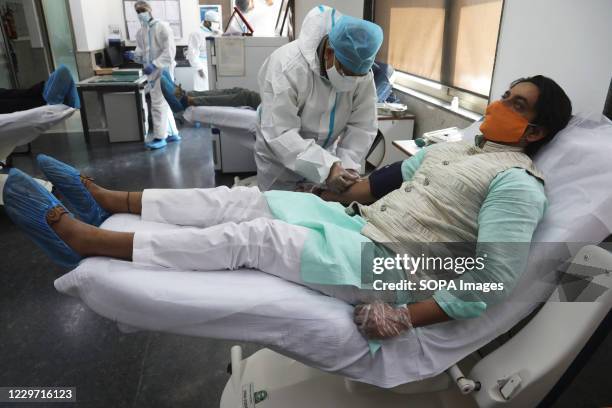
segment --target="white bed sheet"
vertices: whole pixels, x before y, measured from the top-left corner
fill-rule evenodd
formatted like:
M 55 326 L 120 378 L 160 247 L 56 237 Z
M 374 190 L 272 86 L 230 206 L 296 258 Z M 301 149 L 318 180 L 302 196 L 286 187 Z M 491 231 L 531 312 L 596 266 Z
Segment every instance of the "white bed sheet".
M 31 142 L 35 139 L 43 132 L 47 130 L 54 125 L 64 120 L 73 114 L 75 109 L 61 104 L 59 105 L 47 105 L 23 111 L 20 111 L 8 114 L 0 114 L 0 162 L 5 162 L 7 158 L 17 146 L 23 145 Z
M 182 116 L 189 122 L 194 123 L 198 122 L 208 124 L 217 127 L 227 127 L 249 131 L 255 133 L 256 129 L 257 111 L 247 108 L 232 107 L 212 106 L 197 106 L 188 108 Z
M 367 343 L 352 323 L 352 306 L 257 271 L 186 272 L 140 267 L 127 262 L 98 258 L 87 259 L 71 272 L 56 280 L 57 291 L 79 297 L 97 313 L 120 323 L 121 327 L 207 337 L 250 341 L 262 344 L 311 366 L 340 374 L 352 379 L 384 387 L 389 387 L 437 375 L 512 327 L 531 312 L 553 289 L 552 279 L 561 259 L 565 259 L 579 249 L 580 245 L 573 247 L 566 242 L 600 242 L 609 234 L 612 226 L 612 192 L 601 184 L 612 177 L 612 163 L 609 159 L 612 145 L 612 125 L 594 133 L 577 126 L 560 135 L 558 142 L 540 154 L 539 159 L 544 174 L 551 177 L 548 186 L 549 210 L 536 233 L 535 242 L 561 243 L 532 251 L 528 266 L 508 300 L 491 308 L 481 317 L 469 320 L 453 321 L 412 330 L 392 340 L 384 341 L 380 350 L 371 356 Z M 104 227 L 115 230 L 157 230 L 180 227 L 141 222 L 137 216 L 115 215 L 105 222 Z M 589 199 L 580 201 L 564 198 L 577 183 Z M 553 163 L 562 164 L 562 172 Z

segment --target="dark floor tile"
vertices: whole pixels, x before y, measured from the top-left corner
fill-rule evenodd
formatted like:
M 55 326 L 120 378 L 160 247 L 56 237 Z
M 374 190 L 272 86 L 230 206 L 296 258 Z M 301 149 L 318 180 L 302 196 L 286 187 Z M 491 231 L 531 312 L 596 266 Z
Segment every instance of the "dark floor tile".
M 134 408 L 158 407 L 187 408 L 194 406 L 194 401 L 199 401 L 199 407 L 208 408 L 218 407 L 223 389 L 230 376 L 227 372 L 227 367 L 230 360 L 230 350 L 233 345 L 242 344 L 245 358 L 256 351 L 259 347 L 242 343 L 164 334 L 154 334 L 148 348 L 147 356 L 144 362 L 140 386 Z
M 556 408 L 581 408 L 608 407 L 612 406 L 612 382 L 609 371 L 612 366 L 612 333 L 609 333 L 605 339 L 589 359 L 587 363 L 577 375 L 567 388 L 560 396 L 553 406 Z

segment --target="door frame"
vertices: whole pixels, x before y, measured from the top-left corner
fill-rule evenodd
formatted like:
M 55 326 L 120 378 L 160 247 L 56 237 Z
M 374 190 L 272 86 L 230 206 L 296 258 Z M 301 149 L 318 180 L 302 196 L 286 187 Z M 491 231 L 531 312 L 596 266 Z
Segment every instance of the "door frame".
M 57 68 L 54 61 L 53 55 L 53 51 L 51 47 L 47 26 L 47 22 L 42 1 L 43 0 L 35 0 L 36 11 L 40 17 L 39 22 L 44 43 L 45 57 L 49 70 L 49 74 Z M 71 35 L 73 52 L 77 71 L 79 78 L 75 78 L 75 82 L 78 82 L 81 78 L 81 73 L 79 69 L 79 65 L 77 55 L 77 49 L 75 33 L 72 18 L 71 10 L 69 0 L 63 0 L 65 4 L 68 16 L 69 28 Z M 61 0 L 53 0 L 56 1 L 63 1 Z
M 7 66 L 9 71 L 10 77 L 10 81 L 13 88 L 19 88 L 19 82 L 16 71 L 13 59 L 9 45 L 9 39 L 4 25 L 0 20 L 0 34 L 1 36 L 0 41 L 0 45 L 3 49 L 7 59 Z

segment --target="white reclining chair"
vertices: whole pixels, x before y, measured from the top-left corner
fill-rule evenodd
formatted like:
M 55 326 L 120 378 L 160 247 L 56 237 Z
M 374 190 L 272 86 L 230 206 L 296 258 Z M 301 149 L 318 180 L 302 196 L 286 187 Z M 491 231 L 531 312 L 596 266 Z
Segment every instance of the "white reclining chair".
M 535 234 L 527 267 L 507 300 L 490 308 L 481 317 L 416 328 L 383 343 L 374 355 L 352 321 L 352 306 L 309 289 L 258 271 L 248 270 L 208 272 L 180 271 L 144 266 L 106 258 L 87 258 L 75 269 L 55 281 L 57 291 L 78 297 L 96 313 L 118 322 L 122 330 L 152 330 L 186 335 L 254 342 L 268 347 L 243 361 L 240 348 L 234 347 L 231 352 L 232 374 L 221 398 L 221 408 L 248 407 L 272 408 L 288 407 L 477 407 L 521 407 L 537 405 L 557 382 L 602 322 L 608 323 L 612 302 L 612 257 L 608 251 L 593 245 L 601 242 L 612 232 L 612 191 L 605 187 L 612 176 L 612 123 L 597 123 L 576 119 L 537 155 L 535 162 L 546 178 L 549 207 Z M 565 289 L 558 287 L 560 269 L 568 259 L 574 259 L 566 273 L 584 277 L 600 290 L 594 295 L 589 290 L 567 303 Z M 120 214 L 108 219 L 102 227 L 123 231 L 169 230 L 178 227 L 141 221 L 136 215 Z M 497 338 L 511 330 L 518 332 L 496 349 Z M 482 358 L 476 353 L 486 347 L 495 349 Z M 522 327 L 517 325 L 529 316 L 530 320 Z
M 0 163 L 5 163 L 9 155 L 14 151 L 16 147 L 30 143 L 34 140 L 42 133 L 50 128 L 54 125 L 70 117 L 77 110 L 65 105 L 46 105 L 31 109 L 7 114 L 0 114 Z
M 188 107 L 183 116 L 191 126 L 198 123 L 207 125 L 218 131 L 213 131 L 213 155 L 215 162 L 215 169 L 220 170 L 224 173 L 233 173 L 256 172 L 254 157 L 254 145 L 256 137 L 256 127 L 257 111 L 247 108 L 209 106 Z
M 65 120 L 74 113 L 76 109 L 63 105 L 47 105 L 23 111 L 20 111 L 8 114 L 0 114 L 0 166 L 6 166 L 10 154 L 19 146 L 28 144 L 34 140 L 42 133 L 56 124 Z M 2 197 L 2 193 L 5 181 L 8 176 L 5 174 L 0 174 L 0 205 L 3 204 Z M 48 181 L 37 180 L 50 191 L 52 186 Z

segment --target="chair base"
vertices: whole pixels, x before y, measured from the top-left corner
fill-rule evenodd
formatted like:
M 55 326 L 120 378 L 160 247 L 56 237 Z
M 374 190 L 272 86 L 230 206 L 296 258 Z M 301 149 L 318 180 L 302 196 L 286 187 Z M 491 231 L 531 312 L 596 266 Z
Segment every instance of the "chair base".
M 471 408 L 477 406 L 472 398 L 461 394 L 456 386 L 451 385 L 442 390 L 430 390 L 431 383 L 425 380 L 422 392 L 415 389 L 409 394 L 400 394 L 394 391 L 351 381 L 341 376 L 328 373 L 312 368 L 267 349 L 263 349 L 242 361 L 240 346 L 235 346 L 232 350 L 232 376 L 226 385 L 221 398 L 220 408 L 246 407 L 269 408 L 301 408 L 324 407 L 347 408 L 403 408 L 408 407 L 431 408 Z

